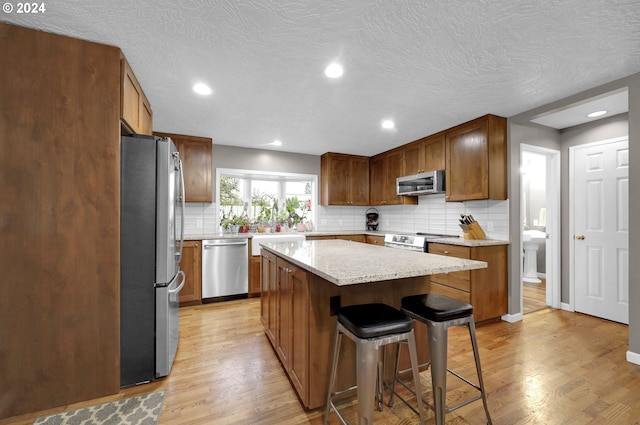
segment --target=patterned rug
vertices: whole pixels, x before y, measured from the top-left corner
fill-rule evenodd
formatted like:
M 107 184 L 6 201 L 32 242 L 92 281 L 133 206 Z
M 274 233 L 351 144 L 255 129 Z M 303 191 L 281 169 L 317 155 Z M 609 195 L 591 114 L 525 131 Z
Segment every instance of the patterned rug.
M 74 410 L 38 418 L 34 421 L 33 425 L 152 425 L 156 425 L 161 413 L 164 396 L 164 390 L 143 395 Z

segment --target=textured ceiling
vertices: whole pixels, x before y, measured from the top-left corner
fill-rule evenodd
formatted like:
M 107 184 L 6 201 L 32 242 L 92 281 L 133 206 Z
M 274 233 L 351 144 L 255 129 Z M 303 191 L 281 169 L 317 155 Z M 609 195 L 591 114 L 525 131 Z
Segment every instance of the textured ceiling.
M 46 3 L 46 13 L 34 15 L 1 14 L 4 21 L 122 47 L 153 107 L 155 130 L 212 137 L 219 144 L 317 154 L 332 151 L 372 155 L 488 113 L 508 117 L 640 71 L 640 0 L 554 0 L 538 1 L 490 0 L 318 1 L 246 0 L 194 1 L 141 0 L 58 0 Z M 324 66 L 335 60 L 342 63 L 346 72 L 341 80 L 329 80 L 323 75 Z M 197 81 L 207 82 L 215 91 L 209 98 L 196 95 L 190 88 Z M 394 118 L 397 130 L 389 132 L 379 128 L 383 118 Z M 279 149 L 266 145 L 276 138 L 284 143 Z

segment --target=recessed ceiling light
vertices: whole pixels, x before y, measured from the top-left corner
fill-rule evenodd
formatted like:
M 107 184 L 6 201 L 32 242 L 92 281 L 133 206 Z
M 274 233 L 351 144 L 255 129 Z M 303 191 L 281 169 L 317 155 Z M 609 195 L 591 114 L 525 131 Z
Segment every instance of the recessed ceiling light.
M 282 144 L 283 143 L 279 140 L 274 140 L 271 144 L 274 146 L 281 146 Z
M 589 118 L 593 118 L 602 116 L 606 114 L 607 114 L 608 111 L 604 110 L 599 110 L 601 111 L 597 111 L 587 114 L 586 116 Z
M 338 78 L 342 76 L 343 74 L 343 69 L 341 65 L 337 63 L 332 63 L 325 68 L 325 75 L 330 78 Z
M 388 119 L 386 119 L 381 122 L 381 126 L 383 129 L 387 129 L 387 130 L 395 128 L 395 124 L 392 120 Z
M 195 92 L 202 95 L 209 95 L 213 92 L 212 91 L 210 87 L 203 83 L 198 83 L 193 86 L 194 93 Z

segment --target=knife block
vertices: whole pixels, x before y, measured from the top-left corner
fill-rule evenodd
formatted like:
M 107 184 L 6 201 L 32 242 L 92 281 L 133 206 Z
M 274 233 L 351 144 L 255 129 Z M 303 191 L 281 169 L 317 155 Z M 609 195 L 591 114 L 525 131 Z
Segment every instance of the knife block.
M 467 233 L 470 233 L 472 237 L 471 239 L 482 240 L 486 239 L 486 235 L 482 228 L 478 223 L 479 222 L 473 222 L 469 224 L 468 223 L 469 232 Z M 465 240 L 466 238 L 466 233 L 465 235 Z

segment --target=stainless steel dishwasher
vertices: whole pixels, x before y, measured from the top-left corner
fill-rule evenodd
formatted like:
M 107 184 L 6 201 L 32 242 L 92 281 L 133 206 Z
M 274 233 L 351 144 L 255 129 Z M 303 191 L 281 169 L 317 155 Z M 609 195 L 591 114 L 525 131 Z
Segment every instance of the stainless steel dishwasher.
M 202 241 L 202 298 L 207 299 L 224 297 L 237 298 L 248 293 L 248 239 L 219 239 Z

